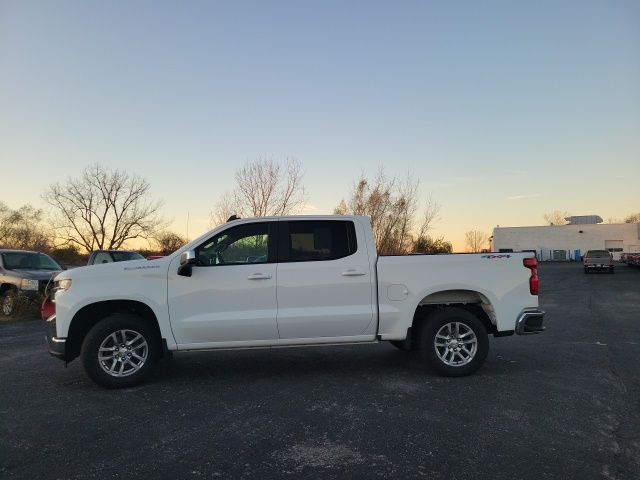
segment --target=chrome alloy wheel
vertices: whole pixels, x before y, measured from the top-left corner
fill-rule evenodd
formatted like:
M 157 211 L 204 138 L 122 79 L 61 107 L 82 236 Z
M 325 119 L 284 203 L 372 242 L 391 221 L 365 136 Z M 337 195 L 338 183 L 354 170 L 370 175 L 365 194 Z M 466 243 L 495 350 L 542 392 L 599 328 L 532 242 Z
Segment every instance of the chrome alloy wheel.
M 98 353 L 98 358 L 101 368 L 109 375 L 115 377 L 123 377 L 128 376 L 138 371 L 144 366 L 149 354 L 149 348 L 146 339 L 139 333 L 133 330 L 118 330 L 106 337 L 100 345 Z
M 434 342 L 435 349 L 439 359 L 447 365 L 457 367 L 465 365 L 472 361 L 476 354 L 478 347 L 478 341 L 474 332 L 470 327 L 463 323 L 457 322 L 452 322 L 444 325 L 440 328 L 436 334 Z
M 14 303 L 14 299 L 10 292 L 7 292 L 2 298 L 2 311 L 3 315 L 8 316 L 12 314 L 13 313 Z

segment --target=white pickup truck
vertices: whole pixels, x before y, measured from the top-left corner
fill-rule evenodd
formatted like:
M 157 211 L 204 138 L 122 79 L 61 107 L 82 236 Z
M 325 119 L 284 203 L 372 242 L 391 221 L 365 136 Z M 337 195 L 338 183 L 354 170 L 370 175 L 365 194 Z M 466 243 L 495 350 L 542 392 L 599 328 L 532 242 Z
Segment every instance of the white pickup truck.
M 501 336 L 542 332 L 544 312 L 538 308 L 538 281 L 536 260 L 531 253 L 441 255 L 377 256 L 369 218 L 354 216 L 299 216 L 235 220 L 206 233 L 166 258 L 105 264 L 64 271 L 56 277 L 53 292 L 56 313 L 47 320 L 49 353 L 68 362 L 79 356 L 89 377 L 104 387 L 126 387 L 142 381 L 150 372 L 156 360 L 173 352 L 221 349 L 369 343 L 386 341 L 403 350 L 421 350 L 423 360 L 444 376 L 470 375 L 482 365 L 488 353 L 488 335 Z

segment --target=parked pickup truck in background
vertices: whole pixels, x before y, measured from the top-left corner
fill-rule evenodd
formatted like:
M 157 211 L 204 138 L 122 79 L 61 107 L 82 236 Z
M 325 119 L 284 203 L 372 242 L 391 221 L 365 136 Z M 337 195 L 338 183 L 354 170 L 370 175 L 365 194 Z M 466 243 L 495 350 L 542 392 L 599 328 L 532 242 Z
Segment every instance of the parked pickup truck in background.
M 89 377 L 105 387 L 122 387 L 136 384 L 146 377 L 159 357 L 175 351 L 361 343 L 388 341 L 402 350 L 420 350 L 423 361 L 445 376 L 470 375 L 484 363 L 489 347 L 488 337 L 542 332 L 544 312 L 538 307 L 537 261 L 531 253 L 401 256 L 377 257 L 369 218 L 348 216 L 315 216 L 234 220 L 204 235 L 165 258 L 153 261 L 137 261 L 74 269 L 57 275 L 54 288 L 56 314 L 48 319 L 48 346 L 50 353 L 68 362 L 79 356 Z
M 134 260 L 142 260 L 145 258 L 139 253 L 130 251 L 114 250 L 96 250 L 91 253 L 87 265 L 110 263 Z
M 614 273 L 614 263 L 612 255 L 608 250 L 588 250 L 583 257 L 584 272 L 587 274 L 591 271 L 601 271 L 605 270 L 612 274 Z
M 47 254 L 31 251 L 0 249 L 0 310 L 4 316 L 13 315 L 17 302 L 21 299 L 33 300 L 44 294 L 47 285 L 53 276 L 63 269 L 51 258 Z

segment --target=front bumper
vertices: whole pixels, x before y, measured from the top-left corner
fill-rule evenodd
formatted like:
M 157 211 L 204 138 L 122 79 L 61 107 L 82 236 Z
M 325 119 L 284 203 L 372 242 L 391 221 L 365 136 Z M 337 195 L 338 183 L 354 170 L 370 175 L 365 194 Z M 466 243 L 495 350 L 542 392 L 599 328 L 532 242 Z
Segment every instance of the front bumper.
M 530 308 L 522 311 L 516 321 L 515 332 L 519 335 L 524 335 L 540 333 L 545 330 L 543 323 L 545 313 L 546 312 L 538 308 Z
M 18 289 L 18 294 L 22 297 L 31 301 L 36 300 L 39 298 L 39 291 L 35 290 L 24 290 L 20 289 L 19 291 Z
M 46 320 L 47 330 L 46 337 L 48 349 L 49 353 L 53 356 L 62 360 L 66 360 L 66 338 L 62 338 L 56 337 L 56 319 L 55 315 Z

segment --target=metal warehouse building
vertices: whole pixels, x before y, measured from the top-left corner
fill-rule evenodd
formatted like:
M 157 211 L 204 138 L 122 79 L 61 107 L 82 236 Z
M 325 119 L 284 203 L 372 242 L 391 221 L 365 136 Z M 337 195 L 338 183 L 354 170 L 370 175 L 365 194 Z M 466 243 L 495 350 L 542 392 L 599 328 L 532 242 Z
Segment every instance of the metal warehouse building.
M 506 227 L 497 227 L 493 229 L 492 250 L 500 252 L 519 251 L 535 251 L 538 259 L 542 261 L 552 260 L 563 261 L 580 261 L 581 257 L 587 250 L 600 249 L 606 249 L 613 253 L 614 259 L 618 260 L 622 252 L 635 253 L 640 252 L 640 224 L 636 223 L 614 224 L 605 224 L 595 223 L 594 219 L 603 220 L 596 216 L 587 217 L 567 217 L 571 224 L 554 226 Z

